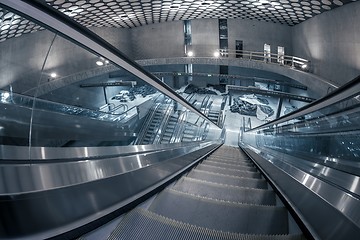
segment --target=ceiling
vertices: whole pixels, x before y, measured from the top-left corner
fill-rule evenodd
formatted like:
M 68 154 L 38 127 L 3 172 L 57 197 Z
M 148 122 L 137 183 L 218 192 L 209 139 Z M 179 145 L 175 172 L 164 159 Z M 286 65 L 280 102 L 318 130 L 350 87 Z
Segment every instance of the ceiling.
M 226 1 L 222 0 L 165 0 L 161 1 L 143 0 L 42 0 L 51 6 L 66 14 L 85 26 L 131 28 L 149 24 L 170 21 L 210 18 L 231 19 L 247 19 L 271 22 L 293 26 L 314 16 L 333 9 L 356 0 L 307 0 L 303 1 L 299 0 L 246 0 L 242 1 L 230 0 Z M 17 37 L 25 33 L 41 30 L 40 26 L 37 26 L 26 20 L 12 13 L 0 8 L 0 42 L 4 41 L 9 38 Z

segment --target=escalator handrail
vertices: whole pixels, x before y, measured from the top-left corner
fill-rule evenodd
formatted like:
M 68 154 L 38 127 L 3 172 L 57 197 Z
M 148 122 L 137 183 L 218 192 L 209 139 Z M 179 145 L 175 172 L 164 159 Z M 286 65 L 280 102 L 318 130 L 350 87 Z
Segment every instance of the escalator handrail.
M 246 132 L 256 131 L 282 123 L 293 119 L 301 117 L 318 110 L 328 107 L 334 104 L 342 101 L 355 95 L 360 93 L 359 91 L 360 87 L 360 74 L 359 76 L 330 93 L 323 97 L 309 104 L 290 113 L 278 118 L 274 120 L 259 126 L 248 130 Z
M 167 85 L 124 54 L 118 49 L 100 37 L 95 33 L 59 11 L 44 2 L 40 0 L 0 0 L 0 6 L 21 16 L 25 15 L 34 22 L 42 26 L 46 25 L 53 32 L 62 36 L 67 39 L 76 43 L 94 53 L 103 57 L 118 66 L 133 74 L 154 87 L 158 90 L 181 104 L 194 113 L 206 119 L 211 123 L 210 119 L 189 103 L 186 100 Z

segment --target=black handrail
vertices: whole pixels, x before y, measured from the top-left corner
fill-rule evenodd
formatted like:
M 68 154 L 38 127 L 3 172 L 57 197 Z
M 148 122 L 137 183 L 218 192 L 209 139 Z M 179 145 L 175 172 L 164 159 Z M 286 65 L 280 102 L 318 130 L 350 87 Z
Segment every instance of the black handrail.
M 259 126 L 246 131 L 247 132 L 253 131 L 268 127 L 285 122 L 292 119 L 297 118 L 318 110 L 322 109 L 342 100 L 346 99 L 360 93 L 360 74 L 359 76 L 337 89 L 325 96 L 311 103 L 288 114 L 278 118 L 274 120 Z
M 138 64 L 132 60 L 119 50 L 93 32 L 59 11 L 53 8 L 41 0 L 0 0 L 0 6 L 21 16 L 26 16 L 36 23 L 42 26 L 46 25 L 48 29 L 71 41 L 76 43 L 87 49 L 94 54 L 103 56 L 114 64 L 123 68 L 156 88 L 161 92 L 182 104 L 193 112 L 209 121 L 211 124 L 211 120 L 200 111 L 190 104 L 181 96 L 168 86 Z M 126 67 L 119 63 L 127 64 Z

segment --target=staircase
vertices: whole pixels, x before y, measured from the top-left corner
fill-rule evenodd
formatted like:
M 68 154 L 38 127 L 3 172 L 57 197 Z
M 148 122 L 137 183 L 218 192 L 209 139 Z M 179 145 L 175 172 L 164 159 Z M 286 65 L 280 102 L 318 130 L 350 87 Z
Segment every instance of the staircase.
M 108 239 L 145 240 L 174 239 L 178 240 L 199 239 L 230 239 L 267 240 L 273 239 L 294 240 L 305 239 L 300 230 L 295 226 L 287 210 L 280 202 L 274 192 L 260 174 L 249 159 L 237 148 L 223 146 L 217 150 L 194 169 L 151 199 L 127 213 L 110 234 Z

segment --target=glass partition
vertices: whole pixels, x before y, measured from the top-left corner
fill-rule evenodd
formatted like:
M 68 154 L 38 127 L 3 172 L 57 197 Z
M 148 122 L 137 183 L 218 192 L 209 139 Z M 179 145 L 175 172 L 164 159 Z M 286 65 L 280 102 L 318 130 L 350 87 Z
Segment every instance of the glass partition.
M 218 140 L 222 130 L 171 98 L 140 78 L 121 67 L 114 64 L 101 55 L 91 52 L 63 37 L 41 27 L 0 7 L 0 12 L 10 15 L 21 22 L 24 21 L 35 30 L 14 36 L 7 34 L 1 35 L 0 49 L 1 89 L 1 144 L 5 146 L 42 147 L 60 148 L 73 147 L 123 146 L 137 144 L 164 144 L 195 141 L 212 140 Z M 19 28 L 23 26 L 10 21 L 10 28 Z M 28 156 L 31 160 L 31 150 Z
M 317 163 L 343 171 L 345 171 L 356 175 L 360 175 L 360 140 L 359 136 L 360 130 L 360 113 L 359 90 L 353 90 L 354 93 L 340 100 L 297 117 L 280 123 L 252 130 L 248 130 L 242 133 L 240 140 L 243 143 L 265 151 L 283 153 L 282 158 L 286 158 L 291 155 L 293 157 L 311 162 Z

